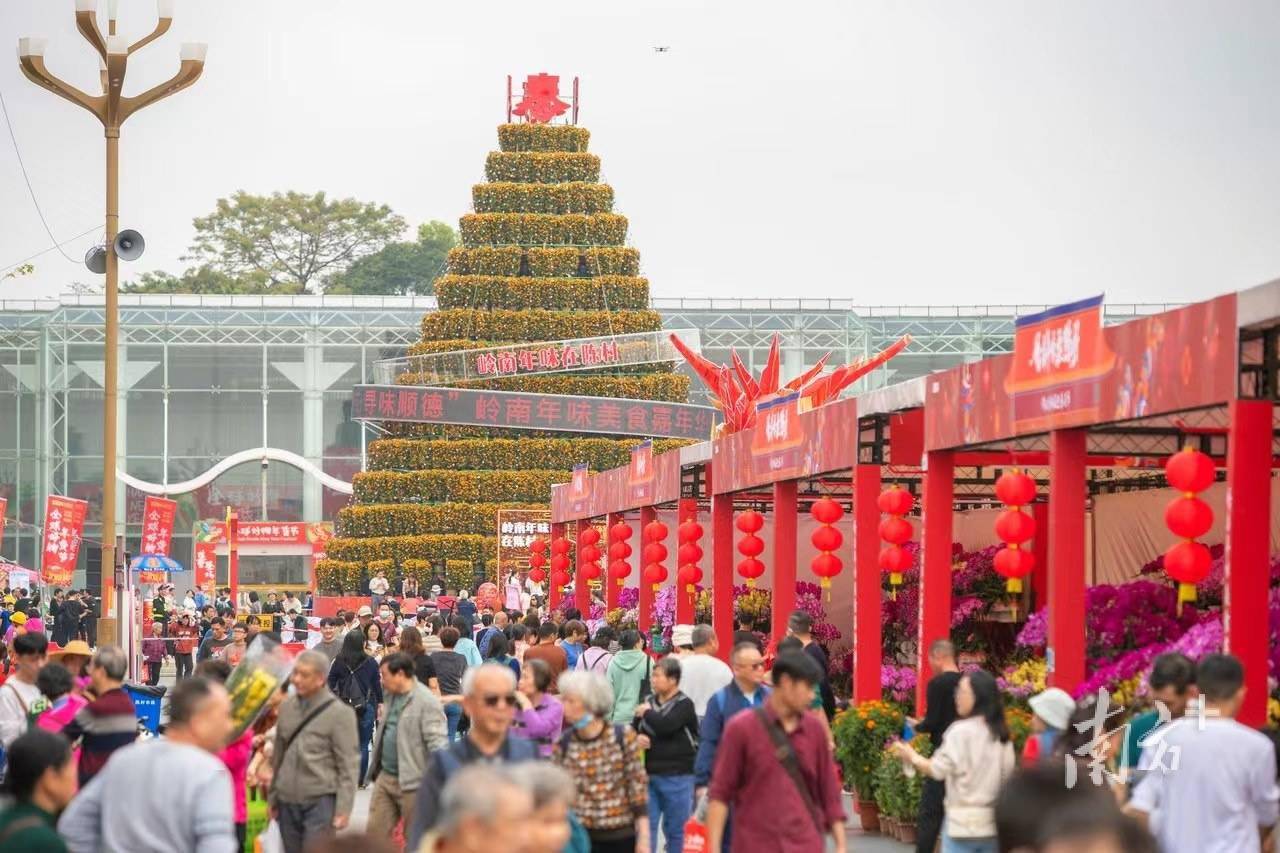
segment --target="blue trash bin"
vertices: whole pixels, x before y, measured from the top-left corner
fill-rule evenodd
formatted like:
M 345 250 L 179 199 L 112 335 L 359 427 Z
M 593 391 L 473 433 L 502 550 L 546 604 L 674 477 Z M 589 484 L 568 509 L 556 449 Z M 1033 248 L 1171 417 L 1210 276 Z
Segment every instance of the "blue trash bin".
M 158 734 L 161 716 L 161 709 L 162 701 L 166 688 L 162 686 L 155 687 L 133 683 L 125 683 L 124 688 L 133 701 L 137 718 L 154 734 Z

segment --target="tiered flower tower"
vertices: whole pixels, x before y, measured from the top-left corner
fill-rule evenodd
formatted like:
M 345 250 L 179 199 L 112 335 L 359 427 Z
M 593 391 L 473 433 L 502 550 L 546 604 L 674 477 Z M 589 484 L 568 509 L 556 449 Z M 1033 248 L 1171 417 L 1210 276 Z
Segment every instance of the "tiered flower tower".
M 576 125 L 505 124 L 498 128 L 499 149 L 487 155 L 486 182 L 473 187 L 474 212 L 460 218 L 461 246 L 450 252 L 447 272 L 435 285 L 440 310 L 423 317 L 421 339 L 410 352 L 423 355 L 506 343 L 546 341 L 660 330 L 660 316 L 649 308 L 649 282 L 639 275 L 639 253 L 626 245 L 627 219 L 613 211 L 614 189 L 600 182 L 600 158 L 587 151 L 589 131 Z M 498 509 L 546 507 L 551 483 L 568 482 L 575 462 L 601 470 L 625 464 L 635 440 L 557 433 L 397 424 L 392 437 L 373 442 L 368 449 L 368 471 L 355 476 L 353 501 L 337 517 L 337 537 L 328 544 L 328 560 L 316 567 L 319 591 L 356 591 L 363 579 L 378 569 L 427 581 L 442 576 L 448 585 L 472 587 L 482 571 L 494 580 Z M 665 363 L 626 368 L 468 381 L 462 385 L 503 390 L 686 402 L 690 380 Z M 685 442 L 659 439 L 654 448 L 660 452 Z M 401 384 L 424 384 L 412 373 L 400 376 Z

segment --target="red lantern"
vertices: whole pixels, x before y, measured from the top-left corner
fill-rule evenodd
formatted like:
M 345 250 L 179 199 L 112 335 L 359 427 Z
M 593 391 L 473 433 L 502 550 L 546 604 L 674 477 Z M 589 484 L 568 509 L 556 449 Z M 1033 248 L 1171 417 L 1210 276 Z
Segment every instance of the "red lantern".
M 697 584 L 701 582 L 703 573 L 697 565 L 690 564 L 686 564 L 681 566 L 678 572 L 678 582 L 685 587 L 687 593 L 691 594 L 695 592 Z
M 529 579 L 535 583 L 540 584 L 544 581 L 546 574 L 543 569 L 534 567 L 530 570 L 528 574 Z
M 646 525 L 644 529 L 644 535 L 647 540 L 651 542 L 663 541 L 668 537 L 668 526 L 659 521 L 655 520 Z
M 570 548 L 570 542 L 562 536 L 552 540 L 551 547 L 551 553 L 554 555 L 568 555 Z
M 598 562 L 591 561 L 580 566 L 579 575 L 580 579 L 587 581 L 595 580 L 601 575 L 601 568 Z
M 600 540 L 600 535 L 598 530 L 594 527 L 588 527 L 580 533 L 578 541 L 580 546 L 592 546 L 597 544 Z
M 1012 543 L 1023 544 L 1035 537 L 1036 523 L 1033 517 L 1019 509 L 1007 509 L 998 516 L 995 525 L 996 534 L 1004 543 Z
M 1037 487 L 1035 481 L 1028 475 L 1019 470 L 1006 471 L 996 482 L 995 489 L 997 498 L 1004 504 L 1015 507 L 1025 506 L 1033 502 L 1035 498 Z
M 759 513 L 753 510 L 747 510 L 739 514 L 735 522 L 737 529 L 744 533 L 753 534 L 761 530 L 764 525 L 764 517 Z
M 642 553 L 644 562 L 649 563 L 660 563 L 666 559 L 668 555 L 668 551 L 665 545 L 660 542 L 651 542 L 644 546 Z
M 560 588 L 567 586 L 570 581 L 569 575 L 565 572 L 561 571 L 553 571 L 551 575 L 551 582 L 555 587 Z
M 903 518 L 896 516 L 891 516 L 883 521 L 879 528 L 880 538 L 887 542 L 898 545 L 903 545 L 912 540 L 913 528 L 910 522 Z
M 601 556 L 601 552 L 599 548 L 592 544 L 588 544 L 580 549 L 580 563 L 591 563 L 599 560 Z
M 691 519 L 679 525 L 677 532 L 678 540 L 681 544 L 697 542 L 702 538 L 704 531 L 702 525 Z
M 889 545 L 882 549 L 879 555 L 879 563 L 881 570 L 891 574 L 891 584 L 897 585 L 901 583 L 901 574 L 912 567 L 912 557 L 910 552 L 898 545 Z M 899 576 L 894 579 L 894 575 Z
M 1170 502 L 1166 510 L 1165 519 L 1168 529 L 1181 539 L 1190 540 L 1199 538 L 1207 534 L 1212 527 L 1214 519 L 1213 512 L 1209 505 L 1199 498 L 1182 496 Z
M 824 524 L 816 527 L 811 535 L 811 541 L 815 549 L 821 552 L 830 552 L 838 550 L 844 541 L 840 530 L 832 526 Z
M 610 528 L 610 537 L 613 542 L 625 542 L 630 539 L 633 533 L 632 528 L 627 522 L 619 521 Z
M 743 556 L 752 558 L 757 557 L 763 552 L 765 546 L 763 540 L 759 537 L 752 534 L 748 534 L 738 541 L 737 549 Z
M 541 538 L 533 538 L 529 544 L 530 553 L 540 555 L 545 553 L 547 549 L 547 542 Z
M 905 489 L 895 483 L 880 494 L 877 500 L 878 507 L 882 513 L 902 516 L 910 513 L 914 505 L 914 497 L 909 490 Z
M 610 546 L 608 551 L 609 555 L 612 560 L 625 560 L 631 555 L 632 549 L 629 544 L 623 541 L 614 541 Z
M 625 585 L 625 581 L 632 571 L 632 567 L 630 563 L 624 560 L 616 560 L 610 564 L 609 571 L 610 576 L 616 579 L 618 586 Z
M 1216 472 L 1212 459 L 1204 453 L 1188 447 L 1170 457 L 1165 466 L 1167 483 L 1174 488 L 1188 495 L 1203 491 L 1213 484 L 1216 478 Z
M 1022 578 L 1026 577 L 1034 569 L 1035 558 L 1033 553 L 1016 545 L 1012 544 L 997 552 L 994 558 L 994 567 L 997 573 L 1006 578 L 1006 588 L 1011 593 L 1020 593 L 1022 589 Z
M 644 570 L 643 575 L 645 582 L 649 583 L 655 588 L 665 581 L 668 573 L 666 568 L 659 563 L 654 562 L 647 565 Z
M 1164 555 L 1164 567 L 1166 572 L 1181 584 L 1194 586 L 1206 578 L 1210 570 L 1212 559 L 1208 548 L 1201 543 L 1195 542 L 1180 542 L 1171 547 Z
M 829 497 L 824 496 L 813 503 L 810 512 L 812 517 L 821 525 L 830 525 L 838 522 L 844 513 L 842 506 L 836 501 Z
M 816 576 L 820 578 L 824 587 L 829 587 L 831 578 L 839 574 L 843 567 L 841 559 L 833 553 L 821 553 L 814 557 L 811 563 L 811 569 Z
M 531 569 L 538 569 L 545 565 L 546 561 L 546 558 L 542 552 L 534 552 L 530 554 L 529 563 Z
M 703 549 L 698 545 L 691 542 L 680 545 L 678 549 L 678 560 L 681 565 L 692 564 L 698 564 L 704 555 Z
M 550 562 L 551 569 L 554 577 L 555 573 L 563 573 L 568 569 L 569 563 L 569 559 L 567 555 L 558 553 L 553 555 Z
M 737 568 L 739 575 L 744 578 L 748 587 L 754 587 L 754 581 L 763 574 L 765 569 L 764 564 L 759 560 L 752 557 L 746 557 L 738 563 Z

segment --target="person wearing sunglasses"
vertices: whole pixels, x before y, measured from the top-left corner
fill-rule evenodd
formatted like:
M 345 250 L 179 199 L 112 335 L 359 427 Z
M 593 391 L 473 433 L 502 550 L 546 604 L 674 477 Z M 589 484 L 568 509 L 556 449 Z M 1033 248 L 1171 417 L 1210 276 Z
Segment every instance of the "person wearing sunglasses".
M 450 778 L 461 768 L 474 764 L 511 764 L 537 759 L 537 748 L 534 743 L 510 733 L 518 704 L 516 677 L 511 668 L 501 663 L 490 662 L 466 670 L 461 680 L 462 708 L 472 723 L 465 737 L 432 754 L 421 780 L 412 812 L 412 823 L 406 833 L 407 849 L 417 849 L 422 837 L 437 826 L 441 814 L 441 796 Z

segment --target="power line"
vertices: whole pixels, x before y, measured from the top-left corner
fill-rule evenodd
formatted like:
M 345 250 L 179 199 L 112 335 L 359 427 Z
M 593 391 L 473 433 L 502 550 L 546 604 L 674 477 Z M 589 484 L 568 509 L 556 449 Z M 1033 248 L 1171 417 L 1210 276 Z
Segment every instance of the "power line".
M 15 263 L 0 267 L 0 274 L 7 272 L 40 256 L 56 249 L 60 250 L 60 246 L 73 242 L 82 237 L 97 231 L 101 231 L 101 226 L 94 226 L 57 244 L 50 246 Z
M 23 160 L 3 96 L 0 90 L 0 112 L 3 116 L 13 145 L 16 157 L 34 207 L 47 234 L 53 245 L 65 259 L 74 264 L 79 264 L 78 260 L 70 256 L 61 248 L 63 243 L 71 241 L 59 242 L 53 233 L 39 204 Z

